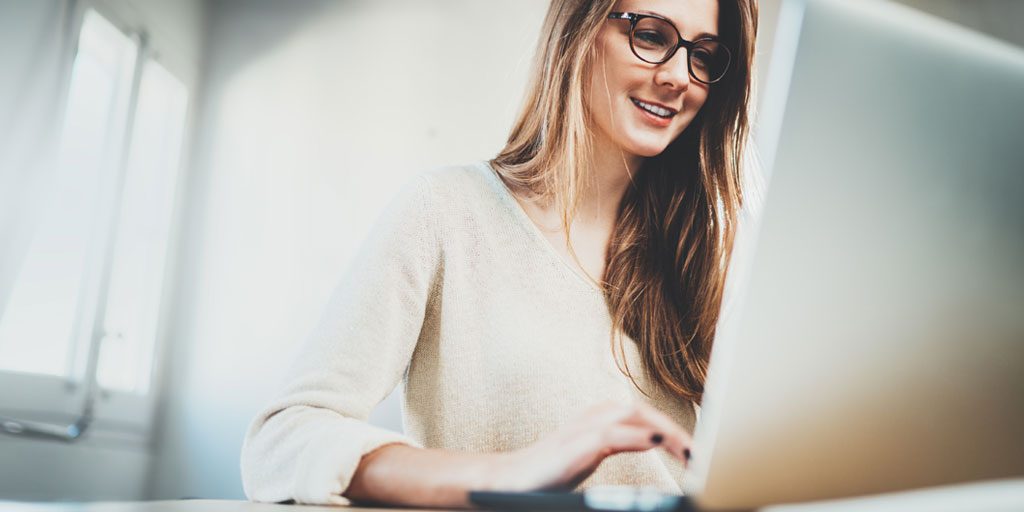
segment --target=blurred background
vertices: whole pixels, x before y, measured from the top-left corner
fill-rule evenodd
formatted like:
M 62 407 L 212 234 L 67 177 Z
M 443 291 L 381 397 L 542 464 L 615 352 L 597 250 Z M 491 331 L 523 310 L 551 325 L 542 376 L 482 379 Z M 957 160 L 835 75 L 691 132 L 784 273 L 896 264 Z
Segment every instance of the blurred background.
M 249 420 L 276 391 L 288 363 L 320 315 L 329 296 L 383 205 L 410 176 L 429 168 L 490 158 L 501 148 L 517 112 L 547 0 L 303 0 L 0 0 L 0 500 L 126 500 L 180 498 L 243 498 L 238 468 L 241 442 Z M 903 0 L 906 4 L 1024 47 L 1024 2 L 1013 0 Z M 762 0 L 758 80 L 770 71 L 770 50 L 779 0 Z M 398 396 L 392 394 L 374 413 L 370 421 L 400 431 Z M 91 426 L 80 437 L 72 425 L 88 410 Z M 30 436 L 25 424 L 47 432 Z

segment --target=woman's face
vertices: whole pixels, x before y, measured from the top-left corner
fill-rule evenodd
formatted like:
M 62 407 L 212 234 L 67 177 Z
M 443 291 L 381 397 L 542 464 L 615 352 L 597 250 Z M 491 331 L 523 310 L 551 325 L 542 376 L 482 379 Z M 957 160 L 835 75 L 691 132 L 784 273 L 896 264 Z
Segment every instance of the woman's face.
M 680 48 L 669 61 L 657 65 L 642 61 L 631 52 L 629 41 L 630 22 L 626 20 L 606 20 L 597 36 L 595 62 L 589 86 L 590 113 L 596 124 L 596 143 L 620 148 L 627 157 L 651 157 L 660 153 L 685 130 L 707 99 L 710 86 L 694 80 L 688 73 L 686 48 Z M 671 21 L 684 39 L 691 41 L 707 35 L 717 35 L 718 0 L 619 0 L 613 11 L 659 15 Z M 657 115 L 648 111 L 652 105 L 663 115 Z

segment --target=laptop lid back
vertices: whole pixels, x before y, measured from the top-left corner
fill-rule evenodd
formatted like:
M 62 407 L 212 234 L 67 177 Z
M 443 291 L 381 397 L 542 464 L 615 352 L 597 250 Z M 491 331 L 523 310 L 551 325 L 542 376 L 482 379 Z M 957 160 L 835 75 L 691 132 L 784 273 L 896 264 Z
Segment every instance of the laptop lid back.
M 758 135 L 766 168 L 767 191 L 757 222 L 741 231 L 734 258 L 734 291 L 720 325 L 687 489 L 708 507 L 752 507 L 766 504 L 841 497 L 1024 474 L 1024 51 L 896 4 L 878 1 L 786 0 L 783 5 Z

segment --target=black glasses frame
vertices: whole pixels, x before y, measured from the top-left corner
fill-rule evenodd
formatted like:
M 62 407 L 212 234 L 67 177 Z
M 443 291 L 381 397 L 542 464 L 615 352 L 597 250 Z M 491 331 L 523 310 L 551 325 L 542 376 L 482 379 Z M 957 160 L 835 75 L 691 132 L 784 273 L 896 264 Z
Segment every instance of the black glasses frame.
M 731 62 L 731 50 L 716 38 L 708 37 L 698 39 L 694 41 L 689 41 L 683 38 L 674 23 L 662 16 L 650 14 L 627 12 L 613 12 L 608 15 L 608 19 L 625 20 L 630 21 L 629 40 L 630 48 L 633 54 L 642 61 L 657 65 L 667 62 L 675 55 L 680 47 L 686 49 L 688 73 L 694 79 L 701 83 L 709 85 L 720 81 L 727 75 Z M 647 18 L 659 19 L 671 26 L 676 33 L 678 42 L 666 55 L 661 61 L 651 61 L 641 56 L 634 46 L 634 35 L 638 22 Z M 713 41 L 719 45 L 720 49 L 725 51 L 726 63 L 720 77 L 710 81 L 701 80 L 694 72 L 691 57 L 691 50 L 700 43 L 706 41 Z

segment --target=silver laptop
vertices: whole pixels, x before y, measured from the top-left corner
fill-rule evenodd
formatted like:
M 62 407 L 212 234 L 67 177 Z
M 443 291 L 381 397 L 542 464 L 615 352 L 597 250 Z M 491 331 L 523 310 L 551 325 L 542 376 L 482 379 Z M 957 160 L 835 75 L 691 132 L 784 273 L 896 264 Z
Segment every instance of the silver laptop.
M 742 225 L 690 466 L 684 480 L 689 498 L 662 496 L 633 489 L 603 489 L 586 495 L 480 493 L 478 504 L 506 509 L 689 510 L 693 507 L 741 509 L 773 504 L 837 498 L 1024 475 L 1024 51 L 896 4 L 872 0 L 784 0 L 757 135 L 766 175 L 763 202 Z
M 764 202 L 740 235 L 727 305 L 721 321 L 686 490 L 705 506 L 735 508 L 868 494 L 945 484 L 1024 475 L 1024 51 L 893 3 L 877 1 L 785 0 L 782 7 L 757 135 L 766 170 Z

